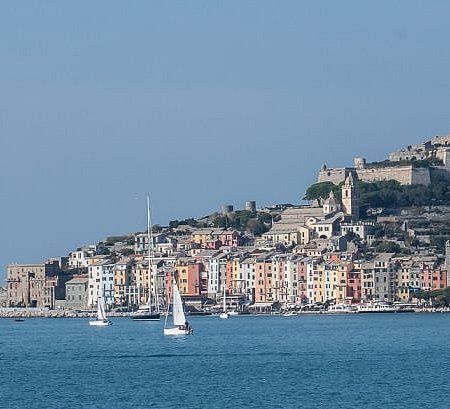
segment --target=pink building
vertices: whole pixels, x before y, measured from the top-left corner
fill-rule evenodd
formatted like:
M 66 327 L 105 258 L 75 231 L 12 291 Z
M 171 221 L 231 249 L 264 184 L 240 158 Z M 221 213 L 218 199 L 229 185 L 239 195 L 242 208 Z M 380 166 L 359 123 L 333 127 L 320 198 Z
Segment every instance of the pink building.
M 439 269 L 435 269 L 427 265 L 424 265 L 421 271 L 421 289 L 426 291 L 443 289 L 447 287 L 447 274 L 446 270 Z
M 346 288 L 347 298 L 353 303 L 359 303 L 361 300 L 361 275 L 360 271 L 350 270 L 347 274 L 347 290 Z
M 304 258 L 297 261 L 297 296 L 296 303 L 300 304 L 308 302 L 307 301 L 307 259 Z

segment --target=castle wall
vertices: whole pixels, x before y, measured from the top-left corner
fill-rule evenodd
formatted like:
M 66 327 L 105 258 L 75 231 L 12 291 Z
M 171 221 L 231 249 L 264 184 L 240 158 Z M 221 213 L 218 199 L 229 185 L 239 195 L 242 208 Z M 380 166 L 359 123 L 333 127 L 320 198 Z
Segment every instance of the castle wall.
M 427 168 L 414 168 L 410 165 L 397 167 L 365 168 L 344 168 L 326 169 L 319 172 L 318 182 L 324 182 L 329 181 L 337 185 L 345 180 L 345 177 L 350 173 L 356 173 L 358 178 L 359 179 L 366 182 L 371 182 L 387 180 L 395 180 L 404 185 L 418 184 L 421 185 L 429 185 L 431 181 L 431 171 Z M 433 170 L 434 178 L 442 178 L 446 180 L 450 180 L 450 174 L 444 170 Z
M 446 167 L 434 167 L 430 168 L 430 175 L 431 181 L 435 182 L 436 181 L 450 181 L 450 173 L 448 168 Z
M 357 169 L 357 174 L 359 179 L 368 182 L 387 180 L 395 180 L 404 185 L 416 184 L 425 185 L 430 184 L 430 172 L 428 168 L 414 168 L 410 165 L 407 166 L 397 167 L 369 168 L 365 169 Z
M 431 173 L 429 168 L 413 168 L 412 175 L 412 179 L 411 184 L 415 184 L 427 186 L 431 183 Z
M 436 136 L 431 139 L 431 144 L 434 145 L 450 145 L 450 135 L 444 135 L 442 136 Z
M 331 182 L 337 185 L 342 182 L 344 182 L 346 177 L 350 172 L 354 172 L 354 168 L 329 168 L 331 169 L 320 170 L 317 182 L 319 183 L 322 182 Z

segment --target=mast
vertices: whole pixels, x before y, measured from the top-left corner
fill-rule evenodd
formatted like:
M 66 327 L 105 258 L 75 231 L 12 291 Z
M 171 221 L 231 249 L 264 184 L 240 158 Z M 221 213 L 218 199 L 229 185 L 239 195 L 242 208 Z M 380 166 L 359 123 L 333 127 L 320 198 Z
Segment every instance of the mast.
M 226 310 L 226 285 L 224 285 L 223 301 L 223 311 L 225 314 Z
M 155 301 L 155 308 L 158 313 L 159 311 L 159 307 L 158 292 L 156 286 L 156 282 L 157 278 L 155 275 L 155 281 L 152 287 L 152 263 L 154 255 L 153 242 L 153 237 L 151 215 L 149 194 L 147 194 L 147 221 L 148 243 L 148 256 L 149 272 L 148 299 L 149 311 L 150 313 L 151 299 L 154 295 Z M 155 290 L 153 295 L 153 288 Z

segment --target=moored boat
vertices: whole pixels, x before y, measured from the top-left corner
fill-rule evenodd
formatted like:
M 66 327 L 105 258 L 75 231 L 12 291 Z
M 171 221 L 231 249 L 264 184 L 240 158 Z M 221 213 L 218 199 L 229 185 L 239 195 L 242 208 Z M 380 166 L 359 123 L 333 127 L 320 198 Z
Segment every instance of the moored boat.
M 335 314 L 340 314 L 355 313 L 356 311 L 351 305 L 343 304 L 333 304 L 335 305 L 330 305 L 324 313 Z
M 369 302 L 371 303 L 361 304 L 357 306 L 357 312 L 360 313 L 394 313 L 398 312 L 399 307 L 383 302 Z
M 148 246 L 148 294 L 147 305 L 140 306 L 139 309 L 130 316 L 133 321 L 160 321 L 160 316 L 158 294 L 158 290 L 156 289 L 153 291 L 151 283 L 152 271 L 153 249 L 153 241 L 152 228 L 150 204 L 150 199 L 148 194 L 147 197 L 147 224 Z M 155 283 L 156 286 L 156 280 Z
M 224 284 L 223 297 L 223 310 L 221 314 L 220 313 L 219 318 L 224 319 L 228 319 L 230 315 L 231 314 L 228 314 L 226 306 L 226 287 Z

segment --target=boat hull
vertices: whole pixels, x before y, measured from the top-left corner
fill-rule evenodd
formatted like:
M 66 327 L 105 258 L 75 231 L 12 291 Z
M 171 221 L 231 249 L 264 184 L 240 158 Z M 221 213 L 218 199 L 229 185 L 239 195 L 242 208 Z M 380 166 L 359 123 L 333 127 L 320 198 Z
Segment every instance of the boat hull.
M 167 336 L 174 336 L 191 335 L 192 333 L 192 329 L 185 329 L 177 327 L 174 327 L 170 328 L 164 328 L 164 335 Z
M 137 321 L 159 321 L 160 319 L 160 313 L 148 314 L 149 313 L 145 314 L 139 314 L 132 316 L 131 317 L 132 320 Z
M 102 327 L 112 325 L 111 321 L 107 320 L 92 320 L 94 321 L 89 321 L 89 325 L 92 326 L 97 326 Z
M 229 318 L 229 314 L 227 313 L 221 313 L 219 316 L 219 318 L 223 319 L 227 319 Z

